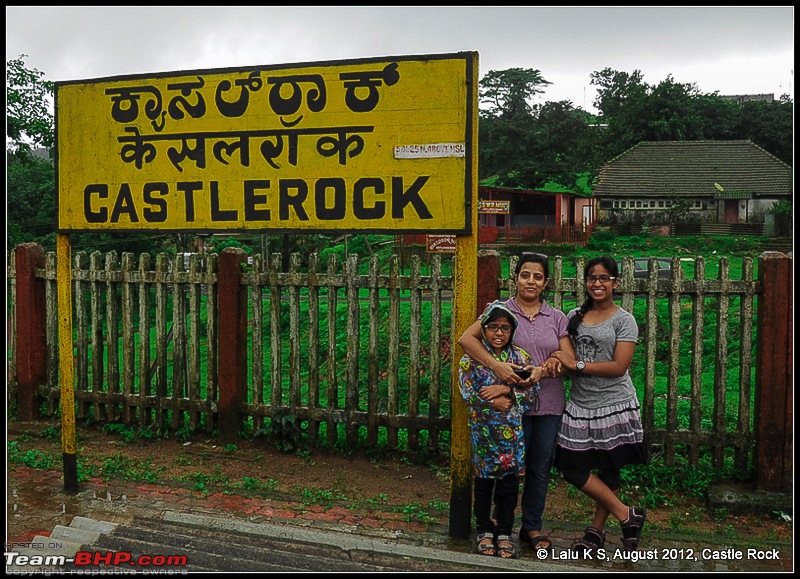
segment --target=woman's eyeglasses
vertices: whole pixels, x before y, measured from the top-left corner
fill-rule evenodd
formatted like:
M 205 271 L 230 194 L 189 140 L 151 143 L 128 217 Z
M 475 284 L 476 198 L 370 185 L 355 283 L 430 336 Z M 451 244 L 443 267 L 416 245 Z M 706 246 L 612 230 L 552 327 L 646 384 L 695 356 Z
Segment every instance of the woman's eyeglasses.
M 512 329 L 510 325 L 506 324 L 500 325 L 491 323 L 484 327 L 490 331 L 495 333 L 501 331 L 504 333 L 509 333 Z
M 586 282 L 592 284 L 598 281 L 602 283 L 607 283 L 616 279 L 616 277 L 605 275 L 599 276 L 587 276 L 585 279 Z

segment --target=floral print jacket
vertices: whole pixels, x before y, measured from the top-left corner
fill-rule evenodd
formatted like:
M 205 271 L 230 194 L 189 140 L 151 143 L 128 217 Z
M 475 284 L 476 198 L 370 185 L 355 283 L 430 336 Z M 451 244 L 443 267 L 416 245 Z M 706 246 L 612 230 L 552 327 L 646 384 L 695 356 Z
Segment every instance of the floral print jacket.
M 515 402 L 508 411 L 502 411 L 491 408 L 490 402 L 482 400 L 477 394 L 482 387 L 500 383 L 492 371 L 465 354 L 461 359 L 459 365 L 460 391 L 468 406 L 468 420 L 471 431 L 473 464 L 474 475 L 481 478 L 501 478 L 507 474 L 525 475 L 525 449 L 522 431 L 522 416 L 531 406 L 538 392 L 537 388 L 514 389 Z M 530 357 L 526 351 L 514 345 L 507 345 L 499 355 L 493 354 L 496 359 L 522 366 L 530 365 Z M 489 345 L 484 340 L 484 346 L 491 352 Z

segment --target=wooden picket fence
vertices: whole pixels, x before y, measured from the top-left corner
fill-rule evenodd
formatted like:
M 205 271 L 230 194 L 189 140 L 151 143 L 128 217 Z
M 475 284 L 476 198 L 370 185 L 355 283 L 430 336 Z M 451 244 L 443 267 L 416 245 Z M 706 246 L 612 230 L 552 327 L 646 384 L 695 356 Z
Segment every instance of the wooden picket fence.
M 427 269 L 414 257 L 406 274 L 395 254 L 386 265 L 352 255 L 342 263 L 333 256 L 323 265 L 316 256 L 292 255 L 285 272 L 278 254 L 265 261 L 257 254 L 238 280 L 247 302 L 247 388 L 239 408 L 245 424 L 257 432 L 281 417 L 293 416 L 312 441 L 336 442 L 341 434 L 351 443 L 440 447 L 450 428 L 452 340 L 450 311 L 454 278 L 443 270 L 441 257 L 434 254 Z M 80 418 L 162 428 L 213 431 L 219 427 L 219 380 L 229 362 L 219 358 L 219 255 L 192 255 L 188 263 L 159 254 L 152 265 L 149 255 L 77 254 L 72 268 L 76 415 Z M 643 424 L 651 445 L 671 464 L 679 452 L 695 465 L 707 449 L 718 466 L 729 452 L 742 473 L 751 471 L 757 438 L 753 404 L 761 385 L 755 377 L 756 300 L 764 291 L 751 258 L 743 259 L 741 279 L 730 279 L 728 260 L 721 260 L 716 278 L 706 278 L 704 257 L 697 257 L 687 276 L 680 258 L 672 258 L 672 279 L 658 279 L 654 270 L 647 279 L 635 278 L 629 257 L 623 270 L 619 303 L 640 320 L 640 339 L 633 365 L 643 368 Z M 44 414 L 56 413 L 59 399 L 55 254 L 48 254 L 35 276 L 46 285 L 46 378 L 35 389 L 45 403 Z M 583 272 L 584 258 L 570 262 L 554 256 L 551 260 L 550 304 L 567 312 L 583 294 L 583 285 L 574 272 Z M 19 387 L 15 353 L 17 292 L 14 254 L 8 269 L 11 302 L 8 391 L 11 404 Z M 495 277 L 497 298 L 513 295 L 513 280 Z M 703 359 L 713 350 L 714 368 L 703 368 Z M 730 343 L 735 334 L 739 348 L 731 352 Z

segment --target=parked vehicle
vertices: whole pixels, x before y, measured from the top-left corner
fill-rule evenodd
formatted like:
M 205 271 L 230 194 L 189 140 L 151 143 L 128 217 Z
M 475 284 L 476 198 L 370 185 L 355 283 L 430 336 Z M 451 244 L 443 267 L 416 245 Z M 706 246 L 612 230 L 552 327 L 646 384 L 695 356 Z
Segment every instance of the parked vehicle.
M 633 259 L 634 267 L 634 278 L 648 278 L 649 257 L 638 257 Z M 671 276 L 671 259 L 664 257 L 656 257 L 656 265 L 658 272 L 658 277 L 661 279 L 669 279 Z M 622 260 L 618 260 L 617 263 L 619 269 L 620 277 L 622 277 L 624 264 Z

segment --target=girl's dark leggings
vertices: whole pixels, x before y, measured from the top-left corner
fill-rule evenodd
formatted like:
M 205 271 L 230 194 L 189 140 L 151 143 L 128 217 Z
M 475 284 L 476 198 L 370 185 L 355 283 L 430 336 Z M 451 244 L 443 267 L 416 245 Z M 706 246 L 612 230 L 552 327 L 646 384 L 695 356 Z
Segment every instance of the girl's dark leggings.
M 514 521 L 519 492 L 519 477 L 514 474 L 509 474 L 500 479 L 483 478 L 475 477 L 474 482 L 474 512 L 477 533 L 492 532 L 496 535 L 511 535 Z M 492 508 L 493 504 L 496 524 L 492 520 Z

